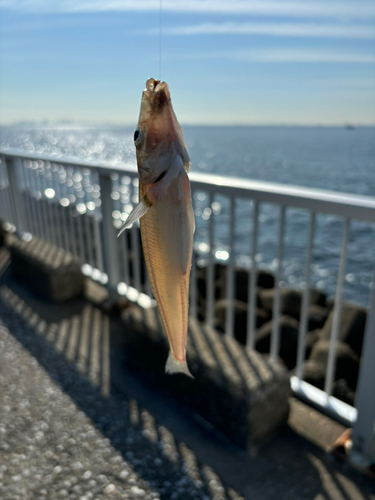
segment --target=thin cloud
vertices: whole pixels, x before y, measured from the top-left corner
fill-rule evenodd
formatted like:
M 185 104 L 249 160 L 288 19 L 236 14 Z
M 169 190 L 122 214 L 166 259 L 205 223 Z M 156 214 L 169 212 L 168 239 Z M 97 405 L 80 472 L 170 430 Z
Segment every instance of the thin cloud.
M 342 38 L 375 39 L 375 27 L 368 25 L 324 25 L 311 23 L 240 23 L 228 22 L 220 24 L 206 23 L 197 25 L 168 28 L 164 30 L 163 34 L 168 35 L 226 35 L 230 34 L 243 35 L 261 35 L 294 37 Z
M 316 51 L 306 50 L 290 50 L 274 49 L 276 50 L 242 51 L 234 52 L 233 57 L 235 60 L 251 62 L 280 62 L 284 63 L 288 62 L 297 63 L 346 63 L 367 64 L 371 64 L 375 63 L 375 55 L 341 52 Z
M 375 17 L 375 6 L 373 2 L 363 0 L 358 2 L 348 1 L 324 1 L 320 0 L 300 1 L 292 0 L 283 2 L 275 0 L 232 0 L 228 2 L 213 0 L 163 0 L 163 12 L 179 12 L 206 13 L 222 15 L 250 15 L 278 17 L 341 18 L 366 19 Z M 158 11 L 160 7 L 160 0 L 0 0 L 0 8 L 24 11 L 45 12 L 62 12 L 69 13 L 115 11 Z
M 204 53 L 191 54 L 185 59 L 228 59 L 233 61 L 253 63 L 343 63 L 366 64 L 375 64 L 375 55 L 371 54 L 356 53 L 321 50 L 297 49 L 284 49 L 279 49 L 240 50 Z

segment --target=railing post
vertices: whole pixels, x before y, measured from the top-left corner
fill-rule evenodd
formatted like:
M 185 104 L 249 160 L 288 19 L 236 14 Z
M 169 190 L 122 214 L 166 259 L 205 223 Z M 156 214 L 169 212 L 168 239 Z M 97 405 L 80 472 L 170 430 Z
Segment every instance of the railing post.
M 303 364 L 305 357 L 305 340 L 307 332 L 308 314 L 308 310 L 310 299 L 310 288 L 311 266 L 313 248 L 315 225 L 316 215 L 313 211 L 311 215 L 306 255 L 305 284 L 303 292 L 298 339 L 296 375 L 301 381 L 303 378 Z
M 103 258 L 104 270 L 108 277 L 107 286 L 112 297 L 117 293 L 117 286 L 119 281 L 120 273 L 118 246 L 117 231 L 113 224 L 113 219 L 112 215 L 113 207 L 111 195 L 112 191 L 112 181 L 108 172 L 103 172 L 99 171 L 99 179 L 101 198 L 102 221 L 103 249 Z
M 208 262 L 206 280 L 206 323 L 212 328 L 214 324 L 214 317 L 215 279 L 214 256 L 213 224 L 213 215 L 212 212 L 208 221 L 208 241 L 209 247 Z M 209 207 L 212 208 L 213 199 L 213 195 L 211 191 L 209 194 Z
M 332 396 L 332 384 L 334 380 L 336 361 L 336 349 L 340 326 L 342 302 L 342 298 L 344 283 L 348 238 L 350 225 L 350 221 L 347 217 L 344 222 L 343 234 L 341 247 L 340 258 L 335 299 L 335 303 L 333 312 L 332 329 L 331 333 L 328 357 L 325 385 L 324 389 L 328 396 Z
M 361 363 L 356 395 L 356 406 L 358 413 L 358 417 L 353 429 L 353 445 L 350 454 L 350 460 L 357 465 L 366 467 L 375 462 L 375 390 L 374 386 L 375 380 L 375 274 L 374 272 L 373 284 L 362 351 Z
M 18 232 L 27 231 L 27 226 L 24 202 L 21 191 L 17 176 L 17 170 L 16 172 L 17 163 L 15 162 L 20 161 L 5 156 L 4 158 L 9 185 L 10 194 L 11 212 L 14 219 L 13 222 Z
M 285 216 L 286 209 L 283 205 L 280 209 L 280 216 L 279 227 L 278 242 L 277 265 L 275 273 L 275 283 L 274 287 L 275 293 L 273 303 L 273 309 L 272 313 L 273 321 L 270 354 L 271 361 L 277 361 L 279 355 L 280 343 L 280 327 L 279 323 L 280 313 L 280 283 L 282 266 L 284 238 Z
M 235 209 L 235 199 L 231 196 L 230 201 L 229 228 L 229 261 L 227 267 L 226 297 L 227 301 L 226 314 L 226 318 L 225 333 L 229 336 L 233 338 L 234 336 L 234 241 Z
M 254 349 L 255 341 L 256 319 L 256 303 L 257 265 L 256 261 L 257 241 L 258 230 L 259 208 L 259 202 L 253 199 L 253 221 L 251 241 L 251 254 L 252 264 L 250 272 L 248 292 L 248 302 L 247 325 L 247 335 L 246 340 L 248 348 Z

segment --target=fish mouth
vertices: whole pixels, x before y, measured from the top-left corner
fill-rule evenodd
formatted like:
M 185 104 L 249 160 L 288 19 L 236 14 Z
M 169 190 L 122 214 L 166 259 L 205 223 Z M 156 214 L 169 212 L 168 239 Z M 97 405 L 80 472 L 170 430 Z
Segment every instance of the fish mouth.
M 146 90 L 150 92 L 155 92 L 157 87 L 161 82 L 160 80 L 157 80 L 153 78 L 149 78 L 146 82 Z
M 164 107 L 170 102 L 170 96 L 169 89 L 167 83 L 153 78 L 149 78 L 146 83 L 146 88 L 145 92 L 148 96 L 151 107 L 153 113 L 159 114 L 163 112 Z

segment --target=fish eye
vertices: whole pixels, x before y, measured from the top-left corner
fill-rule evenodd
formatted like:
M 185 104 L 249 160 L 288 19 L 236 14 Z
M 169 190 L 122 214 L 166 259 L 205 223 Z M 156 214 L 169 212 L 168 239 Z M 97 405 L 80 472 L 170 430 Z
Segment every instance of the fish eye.
M 139 128 L 137 128 L 134 133 L 134 142 L 137 148 L 140 144 L 141 140 L 141 132 Z

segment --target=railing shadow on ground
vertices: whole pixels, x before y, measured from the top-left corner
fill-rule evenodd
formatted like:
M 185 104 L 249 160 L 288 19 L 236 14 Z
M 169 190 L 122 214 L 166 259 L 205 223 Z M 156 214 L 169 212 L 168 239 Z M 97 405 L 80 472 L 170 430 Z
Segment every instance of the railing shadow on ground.
M 39 301 L 35 301 L 32 308 L 24 301 L 29 296 L 27 292 L 23 296 L 22 287 L 8 278 L 0 286 L 0 299 L 6 311 L 2 320 L 12 333 L 38 360 L 48 373 L 91 419 L 103 434 L 143 478 L 164 498 L 163 483 L 179 469 L 184 470 L 191 482 L 191 498 L 206 497 L 216 500 L 241 498 L 231 489 L 223 486 L 220 476 L 233 477 L 229 482 L 246 498 L 263 500 L 295 498 L 338 500 L 373 500 L 371 480 L 361 476 L 354 471 L 328 460 L 324 452 L 289 428 L 280 433 L 270 442 L 263 446 L 258 456 L 254 456 L 231 445 L 224 440 L 219 445 L 222 449 L 215 458 L 205 453 L 203 444 L 191 443 L 186 438 L 187 445 L 174 437 L 175 431 L 155 422 L 156 412 L 149 413 L 136 399 L 129 398 L 111 382 L 110 349 L 110 321 L 108 316 L 87 302 L 79 300 L 68 315 L 69 305 L 54 307 L 61 317 L 45 304 L 38 308 Z M 157 453 L 160 461 L 140 470 L 139 464 L 151 449 Z M 142 438 L 137 437 L 135 429 L 141 430 Z M 53 316 L 59 320 L 52 321 Z
M 82 309 L 82 314 L 63 319 L 58 323 L 49 324 L 27 305 L 22 299 L 6 286 L 0 286 L 0 301 L 7 305 L 9 313 L 1 319 L 6 326 L 11 316 L 17 315 L 18 328 L 12 328 L 12 333 L 38 360 L 48 373 L 92 420 L 96 426 L 132 466 L 135 471 L 163 496 L 163 483 L 171 477 L 176 477 L 176 469 L 182 469 L 190 478 L 191 498 L 202 497 L 230 499 L 240 499 L 240 496 L 230 489 L 224 489 L 219 478 L 209 466 L 198 462 L 193 452 L 184 443 L 176 443 L 172 433 L 166 427 L 156 425 L 153 416 L 133 399 L 129 399 L 109 384 L 109 318 L 99 310 L 87 305 Z M 151 449 L 159 455 L 158 461 L 140 469 L 139 462 L 144 462 Z M 88 334 L 90 324 L 94 327 L 91 343 Z M 136 428 L 141 429 L 141 439 L 140 432 L 134 432 Z
M 215 376 L 219 376 L 223 381 L 224 386 L 228 380 L 237 383 L 243 392 L 248 391 L 253 385 L 257 385 L 278 375 L 279 365 L 271 362 L 265 357 L 253 356 L 251 350 L 244 350 L 240 344 L 224 335 L 216 335 L 212 328 L 190 317 L 188 326 L 187 347 L 187 357 L 191 365 L 196 361 L 201 365 L 215 368 Z M 139 307 L 132 315 L 138 323 L 141 322 L 148 331 L 147 335 L 157 342 L 164 342 L 168 351 L 167 339 L 157 307 L 143 310 Z
M 0 280 L 1 278 L 1 277 L 9 267 L 11 260 L 10 254 L 9 250 L 5 247 L 1 247 L 3 248 L 0 248 Z

